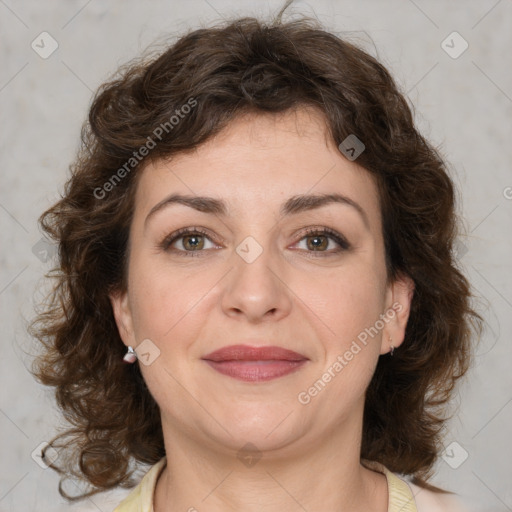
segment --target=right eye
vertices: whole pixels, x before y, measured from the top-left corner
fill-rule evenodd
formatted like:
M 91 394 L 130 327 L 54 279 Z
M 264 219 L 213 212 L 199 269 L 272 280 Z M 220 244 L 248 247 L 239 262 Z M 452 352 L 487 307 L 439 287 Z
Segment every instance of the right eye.
M 164 250 L 169 252 L 171 251 L 184 256 L 198 256 L 198 254 L 192 254 L 202 252 L 206 249 L 214 248 L 215 246 L 206 232 L 200 228 L 184 228 L 175 232 L 168 236 L 161 242 L 160 247 Z M 205 247 L 206 241 L 210 242 L 214 247 Z M 171 247 L 176 244 L 182 248 Z

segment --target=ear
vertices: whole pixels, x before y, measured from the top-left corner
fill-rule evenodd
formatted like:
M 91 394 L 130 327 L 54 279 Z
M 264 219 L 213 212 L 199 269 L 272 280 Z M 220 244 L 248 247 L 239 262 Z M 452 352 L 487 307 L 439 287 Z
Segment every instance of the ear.
M 384 313 L 385 325 L 383 329 L 381 344 L 381 354 L 389 353 L 392 345 L 395 349 L 401 345 L 404 340 L 406 327 L 408 320 L 415 288 L 413 279 L 405 274 L 400 274 L 397 279 L 388 285 L 386 296 L 386 308 Z
M 126 290 L 125 292 L 113 292 L 109 294 L 109 297 L 111 302 L 116 323 L 121 339 L 125 345 L 134 347 L 136 346 L 133 328 L 133 321 L 130 307 L 128 299 L 128 294 Z

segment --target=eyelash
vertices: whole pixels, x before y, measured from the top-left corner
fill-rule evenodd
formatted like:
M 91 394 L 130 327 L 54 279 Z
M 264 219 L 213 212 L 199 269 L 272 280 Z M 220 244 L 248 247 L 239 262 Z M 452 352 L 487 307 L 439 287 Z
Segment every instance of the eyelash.
M 328 251 L 305 251 L 309 253 L 308 257 L 325 257 L 351 249 L 351 246 L 345 238 L 334 230 L 325 227 L 317 228 L 313 227 L 304 231 L 301 235 L 300 241 L 307 237 L 315 236 L 328 236 L 337 243 L 340 247 L 334 250 Z M 200 253 L 205 252 L 205 250 L 191 251 L 187 251 L 179 249 L 169 249 L 174 242 L 187 235 L 201 235 L 213 241 L 207 232 L 201 228 L 193 228 L 183 228 L 164 238 L 164 240 L 159 244 L 159 248 L 165 251 L 171 251 L 182 254 L 187 257 L 200 257 Z M 314 256 L 312 253 L 318 253 Z

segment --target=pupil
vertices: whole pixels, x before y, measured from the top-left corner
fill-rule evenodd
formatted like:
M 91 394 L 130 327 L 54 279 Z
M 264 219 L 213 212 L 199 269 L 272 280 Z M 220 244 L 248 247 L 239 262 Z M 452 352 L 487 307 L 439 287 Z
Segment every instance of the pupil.
M 198 247 L 199 245 L 200 247 L 200 241 L 198 240 L 202 237 L 194 235 L 189 235 L 191 236 L 186 237 L 187 242 L 188 240 L 188 245 L 193 249 Z M 192 239 L 192 243 L 190 242 Z

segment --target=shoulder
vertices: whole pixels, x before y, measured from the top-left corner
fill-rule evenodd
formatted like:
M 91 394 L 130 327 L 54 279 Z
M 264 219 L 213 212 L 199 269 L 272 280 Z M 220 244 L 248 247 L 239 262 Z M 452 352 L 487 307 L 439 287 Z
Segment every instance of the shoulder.
M 370 469 L 376 470 L 385 474 L 388 482 L 389 502 L 389 512 L 469 512 L 468 508 L 456 494 L 442 493 L 437 493 L 423 488 L 407 480 L 403 479 L 401 475 L 392 472 L 384 465 L 375 461 L 363 460 L 364 465 Z
M 166 464 L 166 458 L 164 457 L 159 462 L 152 466 L 140 482 L 122 502 L 117 506 L 113 512 L 151 512 L 153 509 L 153 500 L 156 483 L 160 474 L 163 470 Z
M 469 510 L 460 498 L 455 494 L 451 494 L 437 493 L 423 488 L 410 482 L 407 482 L 413 493 L 418 512 L 469 512 Z

